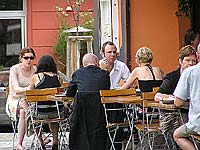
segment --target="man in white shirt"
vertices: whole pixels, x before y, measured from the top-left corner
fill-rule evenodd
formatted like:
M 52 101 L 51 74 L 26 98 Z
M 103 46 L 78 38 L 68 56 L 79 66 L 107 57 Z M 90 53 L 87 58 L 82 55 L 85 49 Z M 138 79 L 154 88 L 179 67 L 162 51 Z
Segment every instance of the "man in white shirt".
M 174 131 L 174 139 L 181 149 L 194 150 L 195 150 L 194 144 L 189 140 L 190 134 L 200 134 L 200 108 L 199 110 L 200 103 L 199 98 L 200 100 L 200 88 L 199 84 L 200 78 L 199 72 L 200 74 L 200 63 L 198 63 L 198 64 L 185 69 L 182 74 L 180 78 L 176 88 L 174 92 L 175 98 L 174 105 L 175 103 L 176 107 L 180 107 L 184 104 L 187 99 L 190 99 L 188 117 L 189 119 L 187 123 L 181 126 Z
M 116 61 L 117 55 L 117 49 L 114 43 L 109 41 L 108 41 L 104 43 L 102 47 L 101 54 L 103 57 L 103 59 L 99 61 L 100 65 L 100 68 L 104 69 L 110 72 L 111 88 L 112 89 L 118 88 L 120 80 L 124 80 L 122 81 L 126 82 L 130 74 L 130 72 L 127 66 L 124 62 L 117 60 Z
M 108 71 L 109 73 L 110 71 L 110 85 L 111 83 L 110 89 L 116 89 L 120 88 L 119 85 L 119 84 L 122 79 L 125 83 L 126 82 L 130 74 L 130 72 L 127 66 L 124 62 L 117 60 L 116 61 L 117 55 L 117 49 L 113 42 L 108 41 L 104 43 L 102 47 L 101 54 L 103 58 L 103 59 L 99 61 L 100 67 L 100 68 Z M 124 120 L 124 113 L 121 109 L 121 111 L 116 111 L 110 114 L 108 117 L 109 122 L 123 122 Z M 115 141 L 120 142 L 122 142 L 124 137 L 123 136 L 123 131 L 121 127 L 117 132 L 117 134 L 115 138 Z M 111 108 L 122 108 L 123 106 L 123 104 L 112 104 L 110 105 L 106 105 L 106 107 Z M 114 144 L 115 148 L 115 150 L 121 150 L 122 148 L 122 144 Z M 108 142 L 107 145 L 107 149 L 110 149 L 110 146 Z

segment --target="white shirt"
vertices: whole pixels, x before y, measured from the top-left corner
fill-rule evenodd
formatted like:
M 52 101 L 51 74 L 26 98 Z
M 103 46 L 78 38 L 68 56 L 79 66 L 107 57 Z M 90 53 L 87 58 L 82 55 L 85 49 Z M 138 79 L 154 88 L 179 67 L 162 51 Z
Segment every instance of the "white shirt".
M 130 72 L 127 66 L 124 62 L 117 60 L 115 60 L 114 63 L 113 69 L 111 70 L 110 75 L 110 79 L 111 85 L 110 89 L 114 89 L 118 87 L 119 85 L 119 83 L 121 79 L 125 82 L 126 82 L 130 74 Z

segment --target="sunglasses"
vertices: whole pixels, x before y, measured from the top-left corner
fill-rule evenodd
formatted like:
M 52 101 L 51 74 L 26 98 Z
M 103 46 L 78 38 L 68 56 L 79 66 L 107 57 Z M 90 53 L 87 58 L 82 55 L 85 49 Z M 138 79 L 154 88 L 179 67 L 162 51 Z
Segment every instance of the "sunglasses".
M 35 58 L 32 56 L 30 57 L 26 56 L 22 58 L 26 59 L 24 60 L 29 60 L 27 59 L 33 60 Z

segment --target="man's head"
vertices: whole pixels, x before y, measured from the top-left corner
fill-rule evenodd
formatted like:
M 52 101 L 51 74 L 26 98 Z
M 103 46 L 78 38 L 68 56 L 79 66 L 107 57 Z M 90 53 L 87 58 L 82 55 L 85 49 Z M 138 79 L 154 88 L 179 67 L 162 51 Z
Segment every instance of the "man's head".
M 187 46 L 182 47 L 179 52 L 179 64 L 181 65 L 181 69 L 183 70 L 188 67 L 191 66 L 195 65 L 196 63 L 197 58 L 196 53 L 196 51 L 194 47 L 190 45 L 185 45 Z
M 98 66 L 99 66 L 99 61 L 98 57 L 94 54 L 90 53 L 88 53 L 84 55 L 82 60 L 83 66 L 84 67 L 91 65 Z
M 113 42 L 109 41 L 108 41 L 103 44 L 101 52 L 103 58 L 104 57 L 108 62 L 109 63 L 113 63 L 115 60 L 117 56 L 117 48 Z

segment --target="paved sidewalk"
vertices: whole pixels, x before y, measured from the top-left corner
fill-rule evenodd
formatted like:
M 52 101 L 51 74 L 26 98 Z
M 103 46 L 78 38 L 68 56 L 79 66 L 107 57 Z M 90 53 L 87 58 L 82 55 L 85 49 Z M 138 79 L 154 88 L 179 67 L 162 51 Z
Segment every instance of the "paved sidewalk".
M 9 150 L 13 150 L 13 133 L 0 133 L 0 150 L 6 150 L 4 149 Z M 25 136 L 24 142 L 23 145 L 28 148 L 29 146 L 30 148 L 30 146 L 33 136 L 29 137 Z M 15 141 L 16 143 L 16 140 Z
M 0 150 L 6 150 L 4 149 L 9 150 L 13 150 L 13 133 L 0 133 Z M 25 136 L 24 140 L 23 145 L 26 149 L 27 150 L 31 150 L 30 146 L 31 146 L 32 141 L 33 137 L 33 135 L 29 137 Z M 51 146 L 52 144 L 50 141 L 50 143 L 46 145 L 46 149 L 49 150 L 51 150 Z M 16 144 L 15 142 L 14 146 Z M 15 141 L 16 143 L 16 138 Z M 51 140 L 52 142 L 52 139 Z

